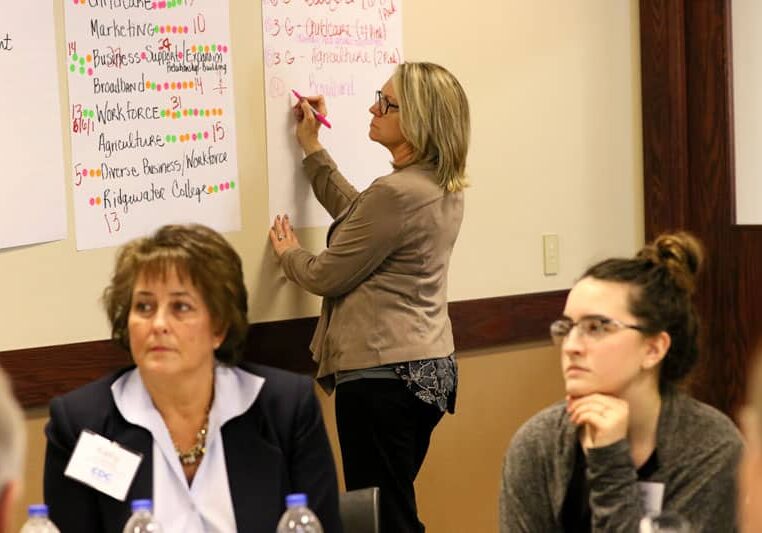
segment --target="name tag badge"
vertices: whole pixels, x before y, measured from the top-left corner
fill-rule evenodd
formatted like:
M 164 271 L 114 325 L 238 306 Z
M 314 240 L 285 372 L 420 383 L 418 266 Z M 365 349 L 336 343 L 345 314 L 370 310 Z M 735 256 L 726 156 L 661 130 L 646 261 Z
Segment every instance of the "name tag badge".
M 109 440 L 89 430 L 83 430 L 80 434 L 77 444 L 64 472 L 66 476 L 81 482 L 120 501 L 124 501 L 129 488 L 143 458 L 142 454 L 127 450 L 117 443 Z
M 638 482 L 638 487 L 640 492 L 641 498 L 646 515 L 653 515 L 660 514 L 662 511 L 663 497 L 665 488 L 664 483 L 656 482 Z

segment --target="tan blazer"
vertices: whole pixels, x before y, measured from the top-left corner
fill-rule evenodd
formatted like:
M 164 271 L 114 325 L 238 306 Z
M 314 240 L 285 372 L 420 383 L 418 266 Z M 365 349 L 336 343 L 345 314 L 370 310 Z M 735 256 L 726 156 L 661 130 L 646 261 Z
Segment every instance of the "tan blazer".
M 392 363 L 448 356 L 454 351 L 451 325 L 447 312 L 447 277 L 450 257 L 463 218 L 463 192 L 448 193 L 436 184 L 434 173 L 421 165 L 413 165 L 378 178 L 361 194 L 343 177 L 326 150 L 305 157 L 304 166 L 317 198 L 335 220 L 328 231 L 328 247 L 317 256 L 301 248 L 289 250 L 282 256 L 282 264 L 287 277 L 309 291 L 324 296 L 321 315 L 310 347 L 318 364 L 318 380 L 329 392 L 333 387 L 333 377 L 336 371 L 368 368 Z

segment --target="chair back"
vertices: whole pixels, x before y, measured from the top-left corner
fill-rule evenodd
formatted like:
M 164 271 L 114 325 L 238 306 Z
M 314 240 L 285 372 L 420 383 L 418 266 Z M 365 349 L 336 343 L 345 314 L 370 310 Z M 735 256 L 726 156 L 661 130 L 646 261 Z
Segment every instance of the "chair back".
M 339 495 L 339 508 L 341 520 L 343 525 L 344 533 L 379 533 L 379 490 L 378 486 L 344 492 Z

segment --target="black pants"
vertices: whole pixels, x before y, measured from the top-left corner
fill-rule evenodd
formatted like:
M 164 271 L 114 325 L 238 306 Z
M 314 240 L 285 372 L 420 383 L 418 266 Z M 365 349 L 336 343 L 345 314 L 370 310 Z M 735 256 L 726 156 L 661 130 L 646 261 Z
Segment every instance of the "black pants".
M 382 533 L 404 533 L 423 532 L 425 528 L 418 518 L 414 486 L 414 481 L 426 455 L 432 431 L 444 414 L 435 406 L 430 405 L 415 397 L 402 380 L 388 379 L 361 379 L 340 384 L 336 390 L 336 418 L 342 456 L 346 489 L 351 490 L 373 486 L 380 487 L 380 525 Z

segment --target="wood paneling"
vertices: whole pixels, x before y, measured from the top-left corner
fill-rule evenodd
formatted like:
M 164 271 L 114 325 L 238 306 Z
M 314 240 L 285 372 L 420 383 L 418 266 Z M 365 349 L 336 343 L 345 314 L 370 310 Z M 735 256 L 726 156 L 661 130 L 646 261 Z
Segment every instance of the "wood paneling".
M 649 240 L 663 231 L 681 228 L 689 230 L 701 238 L 706 247 L 707 259 L 695 298 L 704 323 L 703 357 L 690 379 L 690 387 L 695 395 L 733 416 L 743 399 L 746 371 L 751 349 L 759 334 L 762 288 L 762 233 L 760 227 L 734 226 L 734 181 L 731 64 L 730 2 L 718 0 L 641 0 L 640 9 L 643 104 L 643 127 L 646 236 Z
M 128 354 L 108 340 L 0 352 L 0 364 L 11 375 L 17 396 L 25 408 L 44 405 L 53 397 L 64 393 L 128 364 L 131 360 Z M 456 349 L 462 350 L 481 348 L 497 345 L 546 339 L 549 323 L 561 314 L 568 290 L 552 292 L 452 302 L 448 308 L 452 318 Z M 303 373 L 313 373 L 315 369 L 308 346 L 316 324 L 316 317 L 283 321 L 252 324 L 249 329 L 245 354 L 245 359 Z

